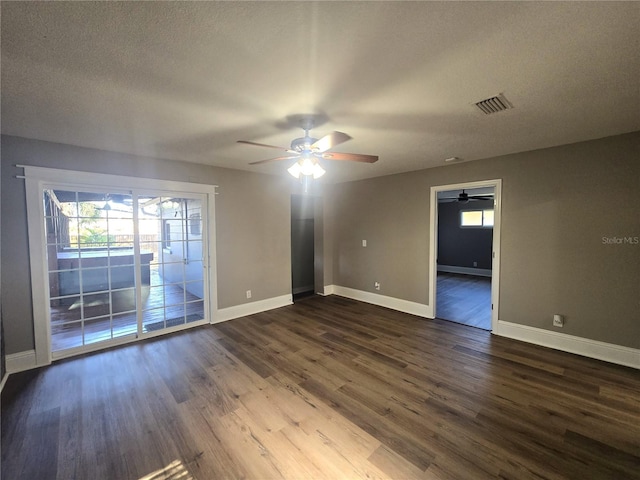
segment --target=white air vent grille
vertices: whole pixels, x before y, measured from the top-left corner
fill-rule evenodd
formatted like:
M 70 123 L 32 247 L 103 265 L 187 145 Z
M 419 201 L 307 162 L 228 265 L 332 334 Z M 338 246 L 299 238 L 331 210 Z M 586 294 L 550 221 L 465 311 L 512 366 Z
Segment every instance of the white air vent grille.
M 475 106 L 479 109 L 485 114 L 491 114 L 506 110 L 513 108 L 513 105 L 504 97 L 505 96 L 501 94 L 475 103 Z

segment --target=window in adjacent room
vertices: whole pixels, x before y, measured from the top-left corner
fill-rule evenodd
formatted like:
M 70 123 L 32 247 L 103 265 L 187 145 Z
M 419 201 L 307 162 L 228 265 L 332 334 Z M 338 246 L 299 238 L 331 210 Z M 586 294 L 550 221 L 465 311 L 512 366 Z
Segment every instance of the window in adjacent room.
M 483 227 L 492 228 L 494 224 L 494 209 L 487 209 L 485 210 L 464 210 L 460 212 L 460 227 Z

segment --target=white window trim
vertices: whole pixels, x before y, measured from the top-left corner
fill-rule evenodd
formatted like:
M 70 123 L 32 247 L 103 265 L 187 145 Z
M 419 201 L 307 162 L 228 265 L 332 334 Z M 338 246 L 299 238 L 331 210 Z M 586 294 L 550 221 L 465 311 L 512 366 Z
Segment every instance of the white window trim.
M 114 175 L 21 165 L 16 165 L 24 170 L 26 196 L 33 313 L 36 366 L 42 366 L 50 364 L 52 360 L 50 340 L 51 328 L 45 298 L 48 291 L 48 272 L 46 256 L 46 233 L 44 229 L 44 203 L 42 199 L 43 191 L 48 184 L 72 188 L 101 188 L 154 191 L 177 193 L 188 193 L 205 194 L 207 199 L 209 251 L 204 257 L 205 267 L 207 274 L 206 283 L 209 295 L 209 323 L 216 323 L 214 315 L 217 310 L 216 266 L 215 233 L 215 203 L 216 185 L 209 185 L 169 180 L 164 180 Z M 123 339 L 122 344 L 132 341 Z M 118 343 L 108 342 L 110 346 Z
M 494 208 L 467 208 L 469 209 L 460 210 L 459 228 L 468 229 L 468 228 L 473 229 L 493 229 L 494 225 L 493 224 L 489 225 L 484 225 L 485 218 L 485 214 L 484 212 L 489 211 L 493 211 L 495 217 L 495 212 Z M 482 224 L 480 225 L 463 225 L 463 212 L 483 212 L 481 218 Z

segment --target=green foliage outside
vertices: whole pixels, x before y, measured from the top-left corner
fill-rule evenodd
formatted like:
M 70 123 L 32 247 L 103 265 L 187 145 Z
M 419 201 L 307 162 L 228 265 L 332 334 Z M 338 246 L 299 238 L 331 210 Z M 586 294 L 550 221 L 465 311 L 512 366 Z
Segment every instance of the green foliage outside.
M 105 229 L 95 226 L 95 227 L 80 225 L 80 234 L 79 239 L 81 248 L 84 247 L 95 247 L 106 246 L 115 243 L 115 236 L 107 234 Z
M 72 237 L 76 237 L 73 233 L 77 232 L 77 237 L 81 248 L 105 247 L 116 242 L 115 235 L 107 234 L 106 223 L 103 218 L 103 212 L 99 205 L 94 202 L 70 202 L 63 205 L 63 213 L 71 219 L 71 223 Z M 78 229 L 73 228 L 73 223 L 76 223 Z

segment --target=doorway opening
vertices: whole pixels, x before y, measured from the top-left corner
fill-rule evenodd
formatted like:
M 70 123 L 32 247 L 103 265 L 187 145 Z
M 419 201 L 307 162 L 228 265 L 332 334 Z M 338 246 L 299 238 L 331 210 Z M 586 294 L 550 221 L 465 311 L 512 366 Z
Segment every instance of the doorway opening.
M 500 180 L 432 187 L 430 274 L 430 304 L 434 306 L 433 317 L 488 330 L 494 330 L 497 320 L 497 312 L 499 249 L 499 230 Z
M 314 215 L 315 205 L 314 196 L 293 194 L 291 198 L 291 258 L 292 292 L 294 301 L 314 294 L 314 259 L 315 255 L 314 240 Z

